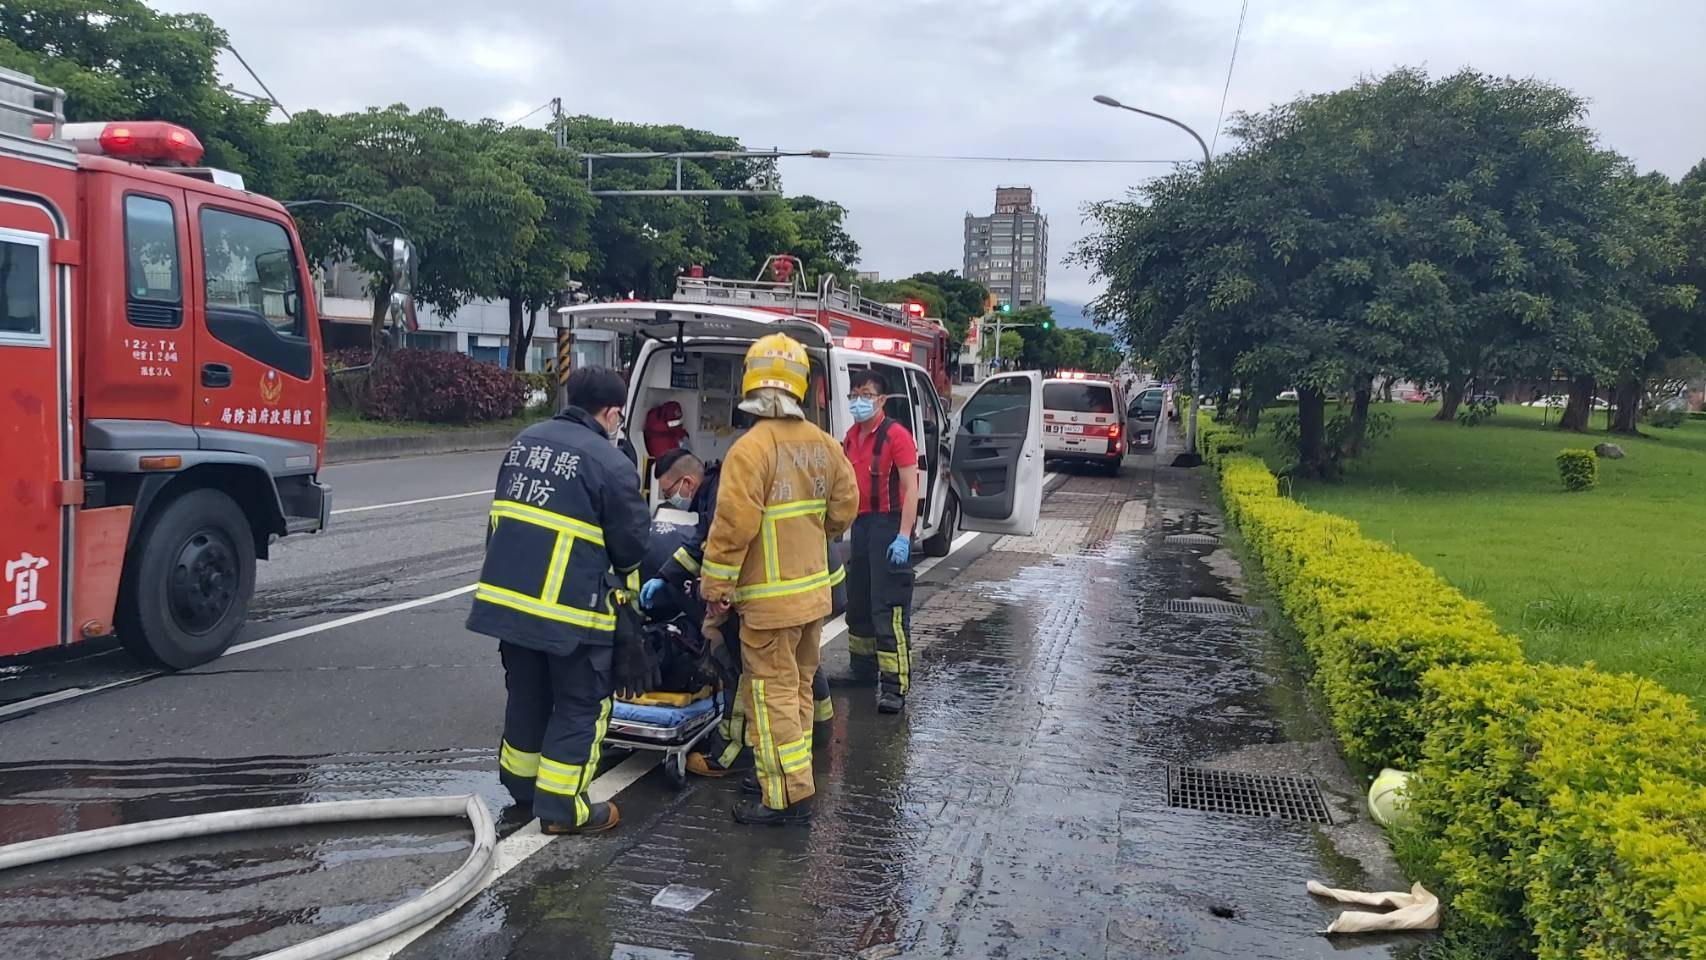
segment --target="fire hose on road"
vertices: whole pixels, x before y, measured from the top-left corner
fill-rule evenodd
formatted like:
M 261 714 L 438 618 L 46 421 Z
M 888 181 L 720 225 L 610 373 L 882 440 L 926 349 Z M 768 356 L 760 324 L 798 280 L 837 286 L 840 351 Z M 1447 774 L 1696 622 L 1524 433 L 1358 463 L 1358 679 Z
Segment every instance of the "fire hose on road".
M 265 954 L 254 960 L 336 960 L 410 929 L 453 908 L 482 884 L 494 856 L 496 842 L 494 821 L 483 802 L 472 795 L 413 798 L 355 800 L 233 810 L 115 826 L 0 846 L 0 871 L 84 855 L 156 843 L 253 830 L 394 819 L 467 817 L 475 835 L 469 856 L 458 869 L 417 896 L 374 917 L 302 943 Z

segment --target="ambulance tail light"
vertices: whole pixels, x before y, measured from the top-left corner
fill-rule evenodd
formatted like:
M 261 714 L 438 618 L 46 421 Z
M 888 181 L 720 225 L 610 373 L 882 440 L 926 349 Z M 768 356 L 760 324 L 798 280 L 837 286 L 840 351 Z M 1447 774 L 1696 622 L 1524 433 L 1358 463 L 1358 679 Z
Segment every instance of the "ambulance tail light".
M 1118 439 L 1121 435 L 1121 427 L 1116 423 L 1108 426 L 1108 437 L 1111 439 Z
M 203 157 L 204 149 L 198 137 L 187 128 L 162 121 L 137 121 L 133 122 L 73 123 L 63 125 L 61 136 L 80 152 L 107 156 L 139 163 L 193 166 Z

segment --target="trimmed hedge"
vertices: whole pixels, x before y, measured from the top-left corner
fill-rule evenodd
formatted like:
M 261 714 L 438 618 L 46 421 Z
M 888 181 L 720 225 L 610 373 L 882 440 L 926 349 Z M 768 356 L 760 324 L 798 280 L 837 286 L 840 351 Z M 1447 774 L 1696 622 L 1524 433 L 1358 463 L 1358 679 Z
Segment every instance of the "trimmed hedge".
M 1585 491 L 1597 485 L 1598 479 L 1598 468 L 1597 457 L 1593 450 L 1575 449 L 1565 449 L 1560 451 L 1556 458 L 1557 465 L 1563 485 L 1567 491 Z
M 407 420 L 463 424 L 510 418 L 522 413 L 527 393 L 522 380 L 509 370 L 454 352 L 417 349 L 394 350 L 383 365 L 369 372 L 363 414 L 368 419 Z
M 1218 474 L 1228 518 L 1241 532 L 1310 654 L 1313 676 L 1346 754 L 1367 767 L 1394 766 L 1414 771 L 1407 790 L 1411 814 L 1404 827 L 1406 868 L 1447 900 L 1452 925 L 1499 938 L 1518 953 L 1550 958 L 1706 958 L 1706 742 L 1706 724 L 1686 699 L 1641 678 L 1576 667 L 1525 663 L 1517 640 L 1499 630 L 1484 607 L 1467 599 L 1416 559 L 1363 536 L 1354 521 L 1312 511 L 1282 495 L 1266 465 L 1223 439 L 1229 427 L 1202 423 L 1205 455 Z

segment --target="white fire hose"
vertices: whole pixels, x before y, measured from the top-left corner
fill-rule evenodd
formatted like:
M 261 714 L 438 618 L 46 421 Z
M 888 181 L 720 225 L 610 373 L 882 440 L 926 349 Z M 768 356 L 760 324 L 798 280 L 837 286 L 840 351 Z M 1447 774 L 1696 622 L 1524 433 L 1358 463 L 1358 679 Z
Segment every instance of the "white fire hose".
M 469 856 L 457 870 L 412 899 L 371 918 L 305 942 L 265 954 L 255 960 L 336 960 L 403 932 L 449 910 L 478 888 L 492 862 L 496 842 L 494 822 L 483 801 L 472 795 L 412 798 L 355 800 L 233 810 L 115 826 L 0 846 L 0 870 L 160 842 L 244 831 L 346 822 L 467 816 L 475 835 Z

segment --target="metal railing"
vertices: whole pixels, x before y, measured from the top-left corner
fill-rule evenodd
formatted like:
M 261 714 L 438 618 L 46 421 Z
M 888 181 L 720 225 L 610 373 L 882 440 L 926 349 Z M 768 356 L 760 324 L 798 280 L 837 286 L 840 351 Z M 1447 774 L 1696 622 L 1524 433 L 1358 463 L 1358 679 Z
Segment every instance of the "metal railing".
M 51 124 L 53 140 L 60 137 L 65 120 L 64 112 L 65 94 L 62 89 L 41 84 L 25 74 L 0 67 L 0 132 L 35 140 L 34 127 L 37 122 Z

